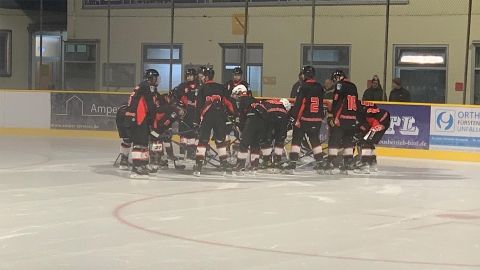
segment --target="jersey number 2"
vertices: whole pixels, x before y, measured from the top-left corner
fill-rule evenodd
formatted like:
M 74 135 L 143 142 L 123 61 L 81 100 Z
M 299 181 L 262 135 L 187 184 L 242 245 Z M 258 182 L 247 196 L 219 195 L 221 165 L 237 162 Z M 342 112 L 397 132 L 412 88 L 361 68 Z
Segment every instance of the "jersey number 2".
M 310 112 L 313 113 L 318 113 L 319 111 L 319 98 L 317 97 L 311 97 L 310 104 Z

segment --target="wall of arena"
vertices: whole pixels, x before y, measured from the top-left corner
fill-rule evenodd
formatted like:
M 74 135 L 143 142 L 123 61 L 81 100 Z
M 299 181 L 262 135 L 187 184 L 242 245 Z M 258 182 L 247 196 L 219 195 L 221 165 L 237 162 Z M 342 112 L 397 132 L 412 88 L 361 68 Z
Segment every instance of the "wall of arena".
M 391 82 L 393 70 L 393 58 L 392 54 L 394 45 L 440 45 L 448 47 L 447 82 L 447 103 L 462 103 L 462 91 L 455 91 L 455 82 L 463 82 L 463 75 L 465 55 L 466 13 L 468 2 L 464 0 L 450 1 L 424 0 L 410 0 L 408 4 L 400 4 L 392 5 L 391 12 L 388 70 L 387 75 L 387 94 L 391 89 Z M 263 96 L 288 96 L 291 87 L 296 80 L 300 65 L 301 44 L 310 44 L 311 6 L 250 7 L 248 43 L 262 43 L 264 48 L 263 61 L 263 76 L 276 76 L 276 84 L 263 84 Z M 384 53 L 385 5 L 331 5 L 318 7 L 315 25 L 315 44 L 324 44 L 351 45 L 351 80 L 357 84 L 361 95 L 373 74 L 383 75 Z M 183 64 L 200 64 L 211 63 L 218 72 L 222 64 L 222 56 L 220 43 L 243 43 L 243 35 L 232 35 L 232 15 L 244 13 L 243 7 L 212 7 L 210 8 L 176 8 L 175 13 L 175 29 L 174 42 L 183 44 Z M 152 8 L 150 9 L 111 9 L 111 61 L 117 63 L 136 63 L 138 72 L 141 72 L 141 43 L 170 43 L 170 9 Z M 87 9 L 82 7 L 82 0 L 68 1 L 68 39 L 91 40 L 100 40 L 101 63 L 107 62 L 107 9 Z M 472 31 L 472 41 L 480 40 L 480 32 Z M 476 25 L 480 20 L 475 9 L 472 24 Z M 467 104 L 471 97 L 467 94 Z

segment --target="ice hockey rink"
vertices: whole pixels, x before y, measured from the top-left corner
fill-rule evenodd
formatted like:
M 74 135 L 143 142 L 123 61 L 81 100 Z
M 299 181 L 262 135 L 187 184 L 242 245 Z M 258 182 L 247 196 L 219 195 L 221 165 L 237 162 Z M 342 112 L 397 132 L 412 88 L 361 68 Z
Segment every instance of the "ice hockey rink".
M 0 269 L 252 269 L 327 269 L 331 270 L 374 269 L 480 269 L 480 167 L 478 163 L 449 162 L 379 157 L 379 172 L 366 175 L 320 176 L 309 170 L 301 170 L 294 176 L 265 174 L 222 177 L 211 171 L 198 178 L 191 176 L 191 165 L 183 172 L 171 169 L 147 180 L 130 180 L 128 172 L 119 171 L 112 166 L 119 149 L 119 139 L 85 139 L 41 137 L 0 136 L 2 143 L 0 147 Z

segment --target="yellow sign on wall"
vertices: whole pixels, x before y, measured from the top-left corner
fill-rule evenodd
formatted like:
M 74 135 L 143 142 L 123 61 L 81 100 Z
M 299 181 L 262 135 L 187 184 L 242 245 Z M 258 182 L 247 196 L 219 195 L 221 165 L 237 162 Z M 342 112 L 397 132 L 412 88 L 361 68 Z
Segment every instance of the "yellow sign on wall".
M 232 17 L 232 34 L 235 35 L 244 35 L 245 23 L 246 25 L 245 18 L 245 14 L 233 14 Z M 248 33 L 248 23 L 247 25 L 247 35 Z

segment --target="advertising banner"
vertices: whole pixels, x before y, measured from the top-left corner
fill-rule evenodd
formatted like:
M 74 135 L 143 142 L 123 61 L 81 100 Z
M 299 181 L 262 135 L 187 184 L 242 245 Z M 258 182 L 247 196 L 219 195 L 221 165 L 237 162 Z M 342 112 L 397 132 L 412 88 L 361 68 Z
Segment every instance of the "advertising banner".
M 467 151 L 470 152 L 480 152 L 480 108 L 471 108 L 439 107 L 431 107 L 430 149 L 445 150 Z
M 380 142 L 378 146 L 396 148 L 421 149 L 429 149 L 430 131 L 430 113 L 431 111 L 430 106 L 396 105 L 384 104 L 380 104 L 377 106 L 390 112 L 391 116 L 391 122 L 390 126 Z
M 109 94 L 81 93 L 71 93 L 51 92 L 51 129 L 87 130 L 112 131 L 116 130 L 115 118 L 118 106 L 128 101 L 129 95 Z

